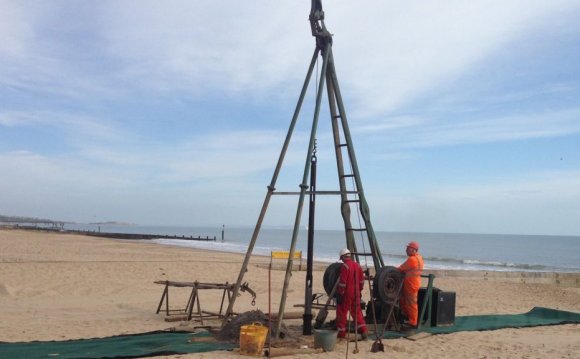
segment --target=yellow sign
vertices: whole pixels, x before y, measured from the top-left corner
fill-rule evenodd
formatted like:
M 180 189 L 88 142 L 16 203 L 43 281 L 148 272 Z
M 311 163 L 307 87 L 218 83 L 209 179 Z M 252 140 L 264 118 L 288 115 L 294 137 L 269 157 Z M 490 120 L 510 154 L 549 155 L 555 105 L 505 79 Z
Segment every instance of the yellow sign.
M 272 251 L 271 254 L 271 258 L 276 259 L 288 259 L 290 256 L 290 252 L 288 251 Z M 301 259 L 302 257 L 302 251 L 296 251 L 295 250 L 293 259 Z

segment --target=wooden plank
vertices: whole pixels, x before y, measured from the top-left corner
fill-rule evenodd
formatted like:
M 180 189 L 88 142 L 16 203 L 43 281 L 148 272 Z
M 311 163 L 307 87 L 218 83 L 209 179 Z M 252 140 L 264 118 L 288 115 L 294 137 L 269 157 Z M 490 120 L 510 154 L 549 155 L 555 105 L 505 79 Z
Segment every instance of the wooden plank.
M 304 313 L 302 312 L 285 312 L 284 315 L 284 319 L 302 319 Z M 271 316 L 272 320 L 277 320 L 278 316 L 278 313 L 271 313 Z
M 325 305 L 323 304 L 319 304 L 313 303 L 312 306 L 313 309 L 324 309 L 325 307 Z M 336 308 L 336 306 L 332 305 L 328 305 L 326 308 L 330 310 L 335 310 Z M 294 307 L 304 307 L 304 304 L 295 304 Z
M 315 354 L 319 354 L 325 351 L 321 348 L 270 348 L 266 350 L 266 356 L 270 357 L 291 356 L 300 355 Z
M 412 340 L 410 341 L 415 341 L 426 338 L 432 335 L 433 334 L 425 332 L 421 332 L 410 336 L 404 337 L 407 339 Z
M 199 289 L 228 289 L 233 288 L 233 284 L 213 283 L 190 282 L 182 281 L 173 281 L 165 280 L 163 281 L 154 281 L 155 284 L 159 284 L 168 286 L 173 287 L 196 287 Z
M 180 316 L 170 316 L 165 318 L 164 320 L 167 322 L 185 321 L 189 320 L 187 315 L 182 315 Z

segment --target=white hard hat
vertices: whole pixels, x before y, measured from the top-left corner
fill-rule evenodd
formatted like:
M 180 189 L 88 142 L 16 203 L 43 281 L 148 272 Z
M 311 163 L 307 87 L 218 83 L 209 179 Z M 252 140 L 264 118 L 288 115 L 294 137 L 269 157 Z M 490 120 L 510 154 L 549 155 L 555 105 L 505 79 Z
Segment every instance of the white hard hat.
M 348 255 L 352 254 L 351 253 L 349 249 L 345 247 L 346 248 L 341 249 L 340 253 L 340 257 Z

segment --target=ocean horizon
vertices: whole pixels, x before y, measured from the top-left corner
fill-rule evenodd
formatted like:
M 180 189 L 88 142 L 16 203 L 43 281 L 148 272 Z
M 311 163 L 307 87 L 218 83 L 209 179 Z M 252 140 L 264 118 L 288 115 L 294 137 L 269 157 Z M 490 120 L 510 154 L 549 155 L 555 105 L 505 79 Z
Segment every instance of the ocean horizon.
M 397 266 L 405 260 L 405 245 L 412 240 L 420 242 L 420 252 L 425 259 L 425 269 L 442 270 L 472 270 L 580 273 L 580 236 L 532 235 L 448 233 L 422 233 L 375 231 L 385 265 Z M 88 224 L 78 224 L 66 223 L 64 229 L 116 233 L 131 233 L 169 235 L 189 237 L 215 238 L 217 241 L 202 241 L 175 239 L 154 239 L 149 241 L 157 244 L 240 253 L 246 253 L 254 228 L 250 227 L 242 227 L 160 226 L 152 226 L 102 223 Z M 314 249 L 314 257 L 316 261 L 332 263 L 338 260 L 338 251 L 346 245 L 344 230 L 315 230 Z M 268 226 L 261 228 L 253 253 L 257 255 L 270 255 L 271 250 L 289 250 L 293 229 Z M 305 262 L 307 243 L 307 229 L 300 229 L 295 250 L 302 250 Z M 358 251 L 367 252 L 368 244 L 365 240 L 357 240 Z M 361 257 L 361 264 L 372 266 L 372 259 Z

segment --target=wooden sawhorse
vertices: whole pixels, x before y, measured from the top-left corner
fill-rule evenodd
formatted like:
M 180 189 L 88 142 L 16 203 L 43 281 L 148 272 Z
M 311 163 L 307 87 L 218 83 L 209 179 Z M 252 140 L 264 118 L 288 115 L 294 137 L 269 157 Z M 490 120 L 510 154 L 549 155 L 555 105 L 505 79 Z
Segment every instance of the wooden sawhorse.
M 165 285 L 163 293 L 156 312 L 158 314 L 161 310 L 164 301 L 165 303 L 165 312 L 167 317 L 177 314 L 185 314 L 176 319 L 172 318 L 173 319 L 166 318 L 166 321 L 170 321 L 184 319 L 191 321 L 194 316 L 194 306 L 196 306 L 195 319 L 199 319 L 199 320 L 203 326 L 203 318 L 209 318 L 213 317 L 218 318 L 223 318 L 222 313 L 225 299 L 227 294 L 228 305 L 230 301 L 234 285 L 226 282 L 225 284 L 217 283 L 201 283 L 197 281 L 193 282 L 181 282 L 164 280 L 166 281 L 156 281 L 153 283 Z M 203 290 L 205 289 L 217 289 L 223 291 L 219 312 L 202 311 L 199 298 L 199 290 Z M 187 304 L 184 309 L 169 309 L 169 287 L 188 288 L 192 288 Z

